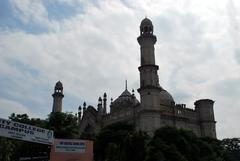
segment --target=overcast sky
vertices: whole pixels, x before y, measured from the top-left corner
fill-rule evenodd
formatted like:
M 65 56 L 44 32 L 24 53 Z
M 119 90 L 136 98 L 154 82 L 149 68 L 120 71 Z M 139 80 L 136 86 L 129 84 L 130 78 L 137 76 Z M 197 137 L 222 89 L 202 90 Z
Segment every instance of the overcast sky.
M 82 105 L 83 101 L 96 107 L 98 97 L 107 92 L 109 102 L 111 97 L 115 99 L 121 94 L 125 87 L 124 82 L 128 79 L 128 88 L 136 90 L 139 86 L 139 73 L 137 68 L 140 64 L 140 50 L 136 39 L 139 35 L 139 26 L 142 19 L 146 16 L 152 20 L 154 27 L 154 32 L 158 40 L 155 46 L 156 63 L 159 67 L 159 72 L 160 85 L 170 92 L 174 98 L 176 103 L 185 103 L 188 108 L 194 108 L 194 103 L 197 99 L 208 98 L 215 100 L 214 106 L 218 138 L 233 137 L 240 137 L 240 50 L 240 1 L 236 0 L 151 0 L 41 0 L 0 0 L 0 117 L 7 118 L 12 113 L 26 113 L 32 117 L 46 118 L 52 109 L 52 94 L 55 83 L 60 80 L 64 85 L 63 111 L 77 112 L 78 105 Z

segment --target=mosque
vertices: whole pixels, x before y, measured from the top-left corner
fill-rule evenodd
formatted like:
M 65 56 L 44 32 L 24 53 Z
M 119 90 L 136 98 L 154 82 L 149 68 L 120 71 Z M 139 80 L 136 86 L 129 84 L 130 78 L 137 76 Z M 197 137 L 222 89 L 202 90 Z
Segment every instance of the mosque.
M 173 126 L 173 127 L 185 129 L 193 131 L 198 136 L 216 138 L 216 131 L 215 126 L 216 122 L 214 116 L 214 108 L 213 110 L 214 101 L 210 99 L 200 99 L 194 102 L 194 109 L 187 108 L 185 104 L 176 104 L 170 93 L 159 84 L 158 70 L 159 66 L 155 64 L 155 51 L 154 46 L 157 41 L 157 39 L 153 32 L 154 27 L 150 19 L 146 18 L 141 21 L 140 28 L 140 35 L 137 39 L 140 46 L 140 54 L 141 60 L 140 65 L 138 68 L 140 75 L 140 86 L 138 90 L 140 97 L 140 102 L 136 97 L 133 90 L 131 94 L 127 88 L 127 84 L 125 89 L 117 99 L 111 101 L 109 114 L 107 111 L 107 94 L 104 93 L 103 98 L 99 97 L 97 107 L 90 106 L 86 107 L 86 103 L 79 107 L 78 112 L 80 132 L 90 133 L 97 133 L 102 127 L 118 122 L 127 122 L 134 125 L 139 130 L 145 131 L 149 134 L 152 135 L 156 129 L 165 126 Z M 53 96 L 53 112 L 62 112 L 63 85 L 60 81 L 56 83 Z

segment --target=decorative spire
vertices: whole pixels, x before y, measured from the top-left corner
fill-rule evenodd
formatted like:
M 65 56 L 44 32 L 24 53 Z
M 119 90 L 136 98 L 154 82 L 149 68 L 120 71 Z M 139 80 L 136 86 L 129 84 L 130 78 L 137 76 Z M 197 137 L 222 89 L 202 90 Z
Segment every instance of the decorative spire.
M 127 80 L 125 80 L 125 88 L 127 91 Z
M 111 98 L 111 105 L 113 102 L 113 98 Z
M 103 98 L 99 97 L 98 102 L 99 105 L 102 105 L 102 99 Z
M 103 96 L 103 114 L 107 114 L 107 96 L 106 91 Z
M 86 109 L 86 102 L 84 102 L 83 105 L 83 113 Z
M 78 111 L 78 123 L 80 123 L 82 115 L 82 110 L 81 106 L 79 106 Z
M 135 96 L 134 91 L 134 89 L 132 89 L 132 96 Z

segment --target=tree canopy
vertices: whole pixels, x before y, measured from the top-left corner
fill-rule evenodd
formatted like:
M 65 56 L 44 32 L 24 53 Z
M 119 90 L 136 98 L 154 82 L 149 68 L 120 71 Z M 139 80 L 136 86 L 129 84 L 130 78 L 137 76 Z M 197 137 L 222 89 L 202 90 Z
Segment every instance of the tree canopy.
M 114 124 L 113 124 L 106 127 L 101 130 L 99 134 L 98 134 L 94 143 L 94 157 L 96 161 L 144 161 L 145 155 L 145 148 L 146 142 L 148 137 L 147 134 L 141 131 L 135 131 L 134 126 L 126 123 L 120 123 L 122 122 Z
M 153 137 L 148 136 L 146 133 L 139 131 L 135 130 L 133 126 L 125 123 L 116 123 L 118 124 L 113 124 L 102 129 L 96 137 L 94 147 L 95 161 L 235 161 L 240 160 L 239 155 L 240 144 L 239 143 L 239 139 L 225 139 L 221 141 L 216 139 L 210 138 L 204 137 L 206 138 L 197 137 L 193 132 L 181 129 L 177 129 L 172 127 L 163 127 L 155 131 L 155 133 Z
M 54 134 L 55 138 L 63 138 L 68 139 L 79 138 L 79 131 L 78 120 L 77 116 L 76 116 L 71 113 L 55 112 L 56 113 L 52 113 L 48 116 L 46 128 L 50 129 L 54 131 Z
M 225 160 L 234 161 L 240 161 L 240 138 L 235 138 L 229 139 L 231 138 L 227 138 L 222 140 L 222 145 L 224 149 L 224 156 Z
M 148 145 L 146 161 L 157 161 L 155 160 L 164 161 L 220 161 L 222 158 L 222 153 L 221 153 L 223 150 L 219 141 L 215 139 L 209 138 L 200 138 L 196 136 L 193 132 L 181 129 L 179 130 L 175 128 L 169 127 L 164 127 L 157 130 Z

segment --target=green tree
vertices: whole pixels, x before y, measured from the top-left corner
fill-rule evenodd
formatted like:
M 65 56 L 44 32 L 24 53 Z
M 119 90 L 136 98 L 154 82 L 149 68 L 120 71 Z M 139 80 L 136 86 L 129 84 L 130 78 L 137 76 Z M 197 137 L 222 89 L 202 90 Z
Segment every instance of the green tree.
M 224 159 L 227 161 L 239 161 L 240 159 L 240 138 L 227 138 L 222 140 L 222 145 L 224 148 Z
M 146 142 L 148 141 L 149 137 L 145 132 L 139 131 L 133 131 L 129 133 L 128 134 L 124 140 L 123 148 L 125 151 L 126 156 L 126 160 L 133 161 L 143 161 L 145 157 L 146 153 Z
M 117 123 L 106 127 L 102 129 L 98 135 L 96 136 L 96 140 L 94 144 L 94 157 L 96 161 L 223 161 L 223 154 L 224 150 L 220 140 L 209 138 L 200 138 L 196 136 L 193 132 L 185 130 L 179 129 L 181 130 L 171 127 L 164 127 L 157 130 L 152 138 L 148 137 L 145 133 L 140 131 L 135 131 L 134 126 L 123 123 Z M 224 160 L 227 161 L 232 161 L 230 160 Z
M 222 152 L 222 148 L 220 143 L 218 140 L 209 138 L 200 138 L 196 136 L 193 132 L 185 130 L 180 129 L 179 131 L 178 129 L 171 127 L 164 127 L 157 130 L 148 145 L 148 147 L 146 161 L 152 161 L 156 160 L 167 161 L 218 161 L 222 160 L 222 156 L 220 155 Z
M 9 139 L 1 137 L 0 138 L 0 160 L 5 161 L 11 161 L 11 158 L 13 158 L 15 148 L 16 148 L 13 141 Z
M 30 117 L 26 114 L 18 114 L 12 113 L 9 118 L 10 120 L 18 122 L 27 124 L 37 126 L 42 128 L 46 128 L 47 124 L 47 120 L 38 118 L 28 118 Z
M 145 143 L 147 139 L 147 135 L 145 133 L 141 132 L 137 132 L 134 128 L 134 126 L 126 123 L 121 122 L 119 123 L 113 124 L 103 128 L 96 137 L 96 141 L 94 143 L 94 157 L 96 161 L 143 161 L 145 157 Z
M 121 156 L 119 145 L 118 145 L 115 143 L 109 143 L 107 147 L 106 148 L 105 153 L 106 151 L 106 157 L 105 161 L 118 161 L 119 159 L 120 154 Z
M 75 138 L 79 138 L 79 128 L 77 120 L 78 120 L 77 116 L 76 116 L 71 113 L 66 113 L 59 112 L 55 113 L 51 113 L 48 118 L 47 120 L 48 120 L 47 124 L 47 128 L 53 130 L 55 138 L 65 138 L 70 139 Z

